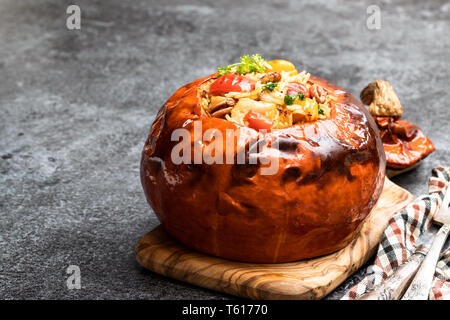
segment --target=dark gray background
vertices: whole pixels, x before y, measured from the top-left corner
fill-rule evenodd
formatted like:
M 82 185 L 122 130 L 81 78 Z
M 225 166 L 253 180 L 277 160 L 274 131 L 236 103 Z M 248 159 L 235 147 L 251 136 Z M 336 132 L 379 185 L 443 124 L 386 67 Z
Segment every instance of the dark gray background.
M 418 169 L 393 180 L 417 196 L 427 190 L 426 184 L 431 169 L 439 164 L 449 164 L 449 137 L 450 3 L 446 1 L 282 1 L 278 0 L 220 1 L 67 1 L 1 0 L 0 5 L 0 248 L 0 298 L 165 299 L 192 299 L 231 298 L 226 295 L 195 287 L 150 273 L 139 266 L 134 258 L 134 246 L 139 237 L 157 225 L 158 221 L 145 201 L 139 179 L 140 152 L 155 114 L 164 101 L 179 87 L 197 78 L 214 72 L 217 67 L 234 62 L 243 54 L 259 53 L 269 59 L 283 58 L 358 95 L 363 86 L 376 79 L 389 80 L 396 90 L 405 109 L 404 117 L 423 128 L 435 144 L 436 150 Z M 66 8 L 70 2 L 80 5 L 82 12 L 81 31 L 70 31 L 65 28 Z M 65 284 L 65 270 L 69 264 L 79 265 L 82 273 L 82 289 L 69 291 Z M 371 30 L 366 27 L 366 9 L 372 3 L 381 7 L 381 30 Z M 338 298 L 363 272 L 361 271 L 328 298 Z

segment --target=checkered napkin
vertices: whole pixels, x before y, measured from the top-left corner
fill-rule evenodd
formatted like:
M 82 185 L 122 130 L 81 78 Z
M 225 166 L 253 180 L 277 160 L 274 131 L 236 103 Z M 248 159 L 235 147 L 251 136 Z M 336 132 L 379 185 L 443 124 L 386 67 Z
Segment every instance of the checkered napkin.
M 350 289 L 342 299 L 347 300 L 355 299 L 378 284 L 385 279 L 415 251 L 415 243 L 423 231 L 427 229 L 431 224 L 433 215 L 437 212 L 443 200 L 445 188 L 450 181 L 450 169 L 446 167 L 440 166 L 432 170 L 432 175 L 429 180 L 429 194 L 419 197 L 405 208 L 397 213 L 390 219 L 389 223 L 382 236 L 374 265 L 368 266 L 366 277 L 359 283 Z M 448 249 L 438 263 L 434 276 L 432 289 L 430 293 L 429 299 L 434 300 L 450 300 L 450 249 Z

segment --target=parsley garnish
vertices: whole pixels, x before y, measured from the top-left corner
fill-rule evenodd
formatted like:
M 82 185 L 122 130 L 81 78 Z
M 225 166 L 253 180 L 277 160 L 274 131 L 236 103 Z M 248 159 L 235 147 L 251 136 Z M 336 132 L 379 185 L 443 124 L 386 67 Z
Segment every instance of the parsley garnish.
M 233 65 L 232 65 L 220 68 L 219 66 L 218 71 L 218 72 L 220 76 L 224 75 L 231 72 L 234 66 L 237 65 L 237 64 Z
M 325 114 L 324 110 L 319 106 L 321 105 L 318 105 L 318 113 L 322 115 L 324 115 Z
M 284 101 L 286 105 L 290 105 L 295 104 L 293 103 L 297 100 L 297 96 L 295 95 L 285 95 L 284 100 Z
M 267 89 L 271 91 L 272 91 L 277 87 L 278 83 L 279 82 L 274 82 L 265 84 L 262 85 L 263 89 Z
M 225 67 L 218 68 L 218 72 L 220 76 L 228 73 L 233 72 L 240 74 L 252 73 L 253 72 L 264 73 L 267 69 L 271 69 L 271 66 L 258 54 L 254 54 L 250 56 L 246 55 L 240 58 L 240 63 L 236 63 Z
M 303 101 L 304 99 L 305 101 L 305 95 L 300 91 L 298 94 L 299 99 Z

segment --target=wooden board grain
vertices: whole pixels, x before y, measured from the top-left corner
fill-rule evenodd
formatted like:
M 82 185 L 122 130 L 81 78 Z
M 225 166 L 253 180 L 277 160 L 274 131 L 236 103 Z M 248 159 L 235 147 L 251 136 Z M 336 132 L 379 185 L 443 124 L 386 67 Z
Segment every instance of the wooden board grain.
M 360 232 L 353 242 L 346 247 L 334 253 L 317 258 L 288 263 L 268 264 L 244 263 L 222 259 L 197 252 L 175 241 L 159 226 L 142 237 L 136 245 L 136 256 L 139 263 L 146 268 L 162 275 L 203 287 L 251 299 L 320 299 L 333 290 L 349 276 L 362 266 L 375 252 L 382 233 L 391 216 L 414 199 L 412 195 L 386 178 L 384 188 L 377 204 L 363 225 Z

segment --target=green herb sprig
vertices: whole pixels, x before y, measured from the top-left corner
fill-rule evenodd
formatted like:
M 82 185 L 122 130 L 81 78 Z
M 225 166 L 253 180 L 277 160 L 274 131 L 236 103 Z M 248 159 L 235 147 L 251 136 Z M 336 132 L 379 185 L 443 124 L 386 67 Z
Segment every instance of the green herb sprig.
M 325 111 L 321 108 L 320 104 L 318 104 L 318 113 L 322 115 L 325 115 Z
M 272 83 L 263 84 L 262 87 L 264 89 L 268 89 L 266 90 L 272 91 L 278 86 L 278 82 L 270 82 Z
M 240 58 L 240 62 L 227 66 L 223 67 L 219 67 L 218 70 L 219 76 L 221 76 L 232 72 L 240 74 L 252 73 L 253 72 L 264 73 L 267 69 L 271 69 L 271 67 L 266 60 L 262 58 L 259 54 L 254 54 L 252 55 L 245 55 Z
M 288 105 L 293 105 L 294 103 L 298 98 L 298 96 L 296 95 L 285 95 L 284 100 L 285 104 Z
M 284 101 L 286 105 L 291 105 L 295 103 L 295 101 L 299 100 L 303 101 L 305 100 L 305 96 L 301 91 L 296 95 L 287 95 L 284 97 Z

